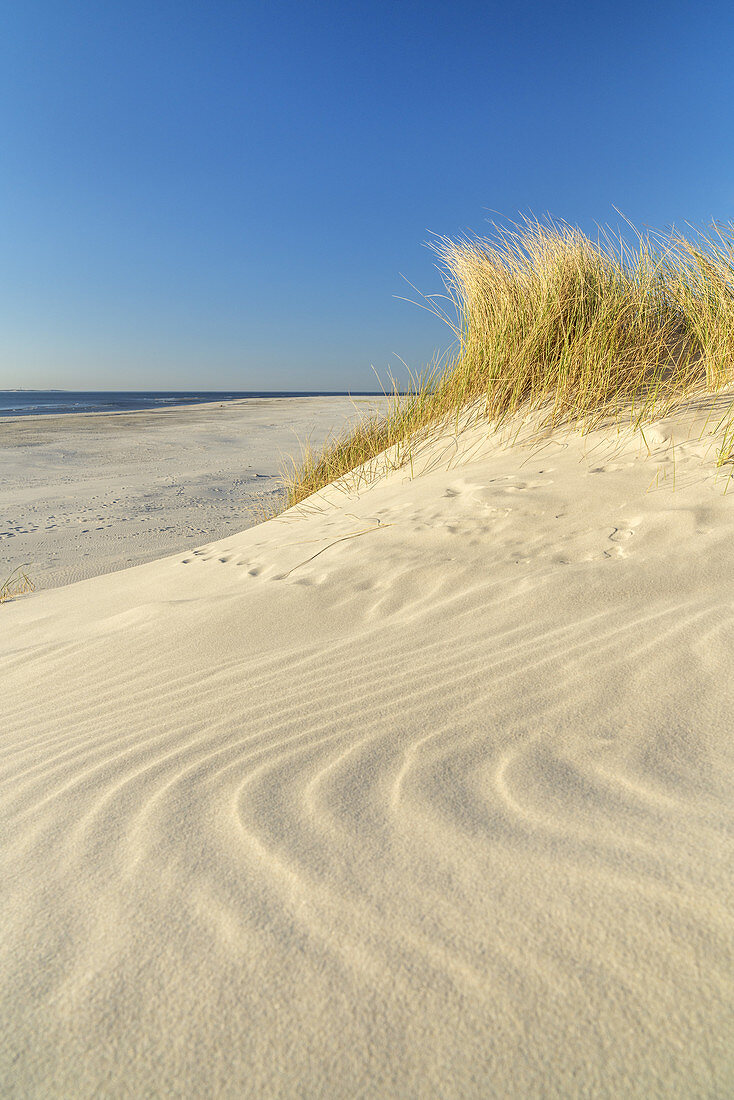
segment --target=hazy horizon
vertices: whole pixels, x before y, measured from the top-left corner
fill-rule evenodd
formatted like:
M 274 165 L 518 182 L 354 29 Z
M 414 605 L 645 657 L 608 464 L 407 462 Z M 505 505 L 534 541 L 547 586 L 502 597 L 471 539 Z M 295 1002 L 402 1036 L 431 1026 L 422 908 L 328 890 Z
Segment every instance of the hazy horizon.
M 120 387 L 100 386 L 92 388 L 80 389 L 76 387 L 4 387 L 0 388 L 0 393 L 108 393 L 204 393 L 230 393 L 234 392 L 242 394 L 261 393 L 308 395 L 321 393 L 325 395 L 332 393 L 336 396 L 343 396 L 356 390 L 326 391 L 304 390 L 281 390 L 260 388 L 247 390 L 237 389 L 233 387 L 196 387 L 184 389 L 151 387 L 145 389 Z M 365 391 L 367 396 L 377 395 L 383 392 L 379 390 Z
M 729 59 L 734 13 L 719 2 L 704 8 L 569 3 L 555 8 L 534 1 L 518 9 L 491 3 L 331 3 L 252 5 L 124 1 L 113 7 L 31 0 L 7 13 L 0 53 L 0 131 L 3 140 L 0 388 L 92 390 L 372 390 L 421 371 L 452 344 L 452 332 L 437 317 L 401 300 L 444 290 L 426 241 L 488 230 L 487 219 L 548 212 L 593 234 L 597 223 L 621 224 L 615 208 L 639 227 L 731 220 L 733 196 L 728 110 L 734 79 Z

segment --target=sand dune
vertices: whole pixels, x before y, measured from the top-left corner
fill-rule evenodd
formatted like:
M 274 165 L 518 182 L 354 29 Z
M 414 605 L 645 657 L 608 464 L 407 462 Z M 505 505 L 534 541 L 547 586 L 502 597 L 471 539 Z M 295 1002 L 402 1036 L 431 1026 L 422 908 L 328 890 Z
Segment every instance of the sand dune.
M 655 425 L 645 434 L 558 435 L 512 448 L 478 430 L 431 445 L 414 480 L 399 471 L 354 495 L 332 486 L 298 511 L 198 550 L 16 601 L 0 609 L 4 729 L 2 772 L 4 933 L 2 938 L 3 1092 L 9 1096 L 727 1097 L 734 1091 L 733 971 L 734 729 L 734 489 L 726 494 L 728 467 L 717 470 L 706 408 Z

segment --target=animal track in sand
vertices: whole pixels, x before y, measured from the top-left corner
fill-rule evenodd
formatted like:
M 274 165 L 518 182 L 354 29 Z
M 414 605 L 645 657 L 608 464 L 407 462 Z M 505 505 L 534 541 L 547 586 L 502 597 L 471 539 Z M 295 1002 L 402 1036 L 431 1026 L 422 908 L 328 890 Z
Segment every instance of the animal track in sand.
M 197 560 L 204 562 L 210 560 L 212 555 L 208 555 L 207 552 L 208 548 L 204 547 L 195 550 L 191 552 L 191 556 L 185 558 L 181 560 L 181 564 L 189 564 Z M 193 537 L 193 533 L 187 537 Z
M 625 542 L 635 534 L 634 530 L 628 528 L 614 527 L 608 537 L 610 541 L 617 542 Z
M 488 484 L 466 483 L 460 483 L 445 490 L 444 497 L 449 499 L 462 496 L 472 499 L 481 494 L 485 494 L 489 492 L 495 492 L 499 489 L 508 492 L 521 491 L 534 488 L 551 483 L 549 478 L 541 481 L 527 481 L 519 479 L 512 475 L 504 475 L 499 477 L 489 479 Z M 489 486 L 495 487 L 491 490 Z

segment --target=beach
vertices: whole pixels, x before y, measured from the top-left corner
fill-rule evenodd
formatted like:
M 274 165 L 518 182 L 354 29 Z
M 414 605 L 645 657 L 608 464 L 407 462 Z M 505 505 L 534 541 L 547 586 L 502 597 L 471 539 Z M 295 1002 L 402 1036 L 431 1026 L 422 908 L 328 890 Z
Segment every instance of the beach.
M 637 432 L 623 423 L 588 431 L 449 430 L 416 450 L 413 463 L 362 485 L 348 478 L 262 525 L 201 536 L 202 519 L 191 516 L 191 543 L 154 561 L 14 600 L 0 607 L 4 745 L 2 760 L 2 1089 L 5 1096 L 440 1097 L 719 1097 L 734 1091 L 734 757 L 730 748 L 734 719 L 734 490 L 715 430 L 731 394 L 701 399 Z M 180 471 L 175 484 L 196 495 Z
M 200 542 L 232 534 L 257 522 L 277 498 L 281 469 L 288 456 L 298 457 L 304 441 L 318 448 L 326 437 L 384 403 L 379 398 L 357 397 L 257 398 L 128 413 L 88 413 L 0 418 L 0 582 L 15 569 L 23 569 L 38 588 L 49 588 L 149 561 Z

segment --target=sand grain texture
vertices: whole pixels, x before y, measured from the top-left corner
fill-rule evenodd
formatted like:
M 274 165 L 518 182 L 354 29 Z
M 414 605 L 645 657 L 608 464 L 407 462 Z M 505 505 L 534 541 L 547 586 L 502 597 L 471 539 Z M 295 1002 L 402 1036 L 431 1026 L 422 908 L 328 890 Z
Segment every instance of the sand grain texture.
M 414 481 L 397 472 L 354 497 L 330 487 L 301 510 L 192 552 L 25 598 L 0 608 L 3 697 L 2 812 L 2 1089 L 5 1096 L 728 1097 L 734 1090 L 733 971 L 734 673 L 734 502 L 707 438 L 690 418 L 659 422 L 646 434 L 651 453 L 631 434 L 556 435 L 534 449 L 471 436 L 435 446 Z

